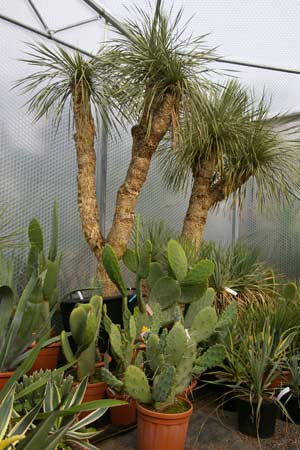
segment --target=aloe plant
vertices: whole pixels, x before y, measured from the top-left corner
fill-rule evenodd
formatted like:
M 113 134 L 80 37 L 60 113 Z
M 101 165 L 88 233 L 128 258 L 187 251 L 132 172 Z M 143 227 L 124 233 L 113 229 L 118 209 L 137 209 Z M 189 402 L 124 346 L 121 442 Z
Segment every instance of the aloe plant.
M 115 400 L 102 400 L 81 404 L 87 386 L 88 378 L 84 379 L 78 386 L 74 387 L 69 383 L 63 388 L 50 377 L 44 389 L 43 399 L 38 402 L 22 417 L 15 411 L 16 401 L 16 385 L 13 385 L 4 397 L 0 405 L 0 450 L 8 450 L 10 443 L 19 450 L 55 450 L 63 448 L 70 448 L 74 445 L 91 450 L 98 449 L 88 441 L 99 434 L 99 432 L 90 431 L 86 428 L 104 414 L 109 407 L 124 405 L 124 402 Z M 83 411 L 92 411 L 85 418 L 78 421 L 77 414 Z M 36 378 L 32 384 L 32 392 L 35 392 Z
M 4 285 L 0 286 L 0 371 L 4 372 L 14 370 L 22 359 L 22 355 L 26 353 L 30 345 L 39 338 L 40 334 L 45 331 L 49 324 L 49 317 L 42 327 L 40 323 L 41 312 L 43 307 L 42 291 L 43 287 L 43 276 L 32 273 L 32 274 L 19 299 L 15 303 L 15 292 L 8 286 Z

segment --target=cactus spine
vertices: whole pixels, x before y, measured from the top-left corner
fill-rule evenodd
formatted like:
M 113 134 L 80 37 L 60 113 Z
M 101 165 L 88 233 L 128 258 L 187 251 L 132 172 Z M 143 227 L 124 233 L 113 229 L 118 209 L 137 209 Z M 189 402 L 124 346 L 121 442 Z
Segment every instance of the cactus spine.
M 80 381 L 87 376 L 93 376 L 95 371 L 96 353 L 98 336 L 101 323 L 103 298 L 99 296 L 93 296 L 88 304 L 78 304 L 73 310 L 70 316 L 70 327 L 73 338 L 77 346 L 77 350 L 75 354 L 73 353 L 67 335 L 64 330 L 61 335 L 62 348 L 65 356 L 68 362 L 73 362 L 78 361 L 77 366 L 77 379 Z

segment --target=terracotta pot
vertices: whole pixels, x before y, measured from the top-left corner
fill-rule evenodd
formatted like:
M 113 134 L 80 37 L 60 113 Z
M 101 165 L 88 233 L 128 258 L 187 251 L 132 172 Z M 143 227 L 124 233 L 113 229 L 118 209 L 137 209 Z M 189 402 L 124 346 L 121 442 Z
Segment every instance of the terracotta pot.
M 136 401 L 127 395 L 123 394 L 119 394 L 114 391 L 110 388 L 107 388 L 106 394 L 107 393 L 107 398 L 121 400 L 128 402 L 128 405 L 121 406 L 110 408 L 110 413 L 111 423 L 115 425 L 134 425 L 136 422 Z
M 141 405 L 137 403 L 138 419 L 138 450 L 164 450 L 168 449 L 177 450 L 184 450 L 189 421 L 193 408 L 192 404 L 185 398 L 179 398 L 189 406 L 188 410 L 182 413 L 169 414 L 161 413 L 147 409 Z
M 12 375 L 13 377 L 14 372 L 9 372 L 10 371 L 6 372 L 0 372 L 0 390 L 4 387 L 6 383 L 11 377 Z
M 35 362 L 28 374 L 32 374 L 34 371 L 38 371 L 42 369 L 45 370 L 50 369 L 48 370 L 53 370 L 57 368 L 58 362 L 58 357 L 61 345 L 61 341 L 51 344 L 46 347 L 41 349 Z
M 274 379 L 270 385 L 270 388 L 274 389 L 283 387 L 281 386 L 283 385 L 288 386 L 290 381 L 291 377 L 290 371 L 286 370 L 284 370 Z M 264 381 L 265 379 L 267 377 L 264 377 Z
M 96 400 L 102 399 L 106 397 L 106 390 L 108 386 L 105 382 L 99 381 L 100 382 L 92 383 L 88 383 L 84 397 L 82 403 L 84 403 Z M 105 366 L 103 361 L 95 364 L 96 369 L 98 369 Z M 85 417 L 92 411 L 88 411 L 80 414 L 79 417 L 80 419 Z M 109 361 L 110 363 L 112 359 L 109 355 Z

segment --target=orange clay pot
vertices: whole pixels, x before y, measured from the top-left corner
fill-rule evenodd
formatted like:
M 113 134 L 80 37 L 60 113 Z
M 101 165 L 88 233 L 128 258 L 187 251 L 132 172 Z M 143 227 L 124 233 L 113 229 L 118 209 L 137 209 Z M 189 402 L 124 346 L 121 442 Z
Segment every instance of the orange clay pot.
M 12 376 L 14 375 L 14 372 L 9 372 L 10 371 L 6 372 L 0 372 L 0 390 L 4 387 L 6 383 L 11 377 Z
M 169 414 L 153 411 L 148 409 L 137 403 L 138 419 L 138 450 L 184 450 L 189 421 L 193 408 L 192 404 L 185 398 L 178 398 L 185 402 L 190 408 L 186 411 L 181 413 Z
M 33 373 L 34 371 L 38 371 L 42 369 L 45 370 L 50 369 L 48 370 L 53 370 L 57 368 L 58 361 L 58 357 L 61 345 L 61 342 L 56 342 L 46 347 L 41 349 L 35 362 L 31 369 L 28 373 L 29 375 Z M 33 347 L 34 345 L 30 346 Z
M 123 394 L 119 394 L 114 391 L 110 388 L 107 388 L 106 392 L 108 398 L 113 399 L 122 400 L 128 402 L 128 405 L 121 406 L 110 408 L 110 413 L 111 423 L 115 425 L 134 425 L 136 422 L 136 401 L 127 395 Z
M 288 370 L 284 370 L 279 376 L 274 379 L 270 385 L 270 388 L 274 389 L 283 387 L 281 386 L 283 385 L 288 385 L 288 384 L 291 379 L 291 375 L 289 371 Z
M 82 403 L 90 402 L 96 400 L 102 399 L 106 397 L 106 393 L 107 385 L 105 382 L 99 381 L 100 382 L 92 383 L 88 383 L 84 397 L 82 401 Z M 87 411 L 80 414 L 79 417 L 81 419 L 87 416 L 92 411 Z M 98 369 L 105 366 L 103 361 L 95 364 L 96 369 Z M 111 362 L 112 358 L 110 356 L 109 358 L 109 362 Z

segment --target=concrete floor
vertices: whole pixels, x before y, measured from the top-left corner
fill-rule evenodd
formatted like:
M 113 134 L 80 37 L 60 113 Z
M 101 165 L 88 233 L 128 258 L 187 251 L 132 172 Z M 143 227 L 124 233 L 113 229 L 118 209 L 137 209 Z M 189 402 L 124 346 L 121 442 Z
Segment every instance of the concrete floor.
M 276 426 L 276 432 L 273 438 L 265 440 L 261 440 L 261 447 L 255 438 L 250 438 L 239 433 L 236 429 L 236 413 L 223 411 L 221 408 L 217 408 L 214 399 L 206 395 L 194 402 L 194 411 L 191 417 L 186 445 L 186 450 L 256 450 L 261 448 L 262 450 L 300 450 L 300 426 L 288 424 L 278 419 Z M 134 430 L 101 442 L 98 447 L 102 450 L 136 450 L 136 430 Z

